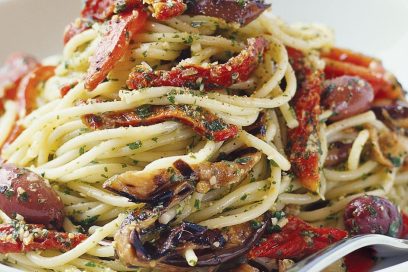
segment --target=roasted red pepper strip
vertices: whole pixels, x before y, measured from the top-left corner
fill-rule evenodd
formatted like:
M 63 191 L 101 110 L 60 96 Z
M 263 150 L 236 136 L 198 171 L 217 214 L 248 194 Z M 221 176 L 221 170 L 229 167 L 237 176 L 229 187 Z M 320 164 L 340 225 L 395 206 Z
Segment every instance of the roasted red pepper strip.
M 67 251 L 75 247 L 88 237 L 86 235 L 79 233 L 71 233 L 59 232 L 45 229 L 43 225 L 27 224 L 17 221 L 13 221 L 8 224 L 0 224 L 0 253 L 4 254 L 9 253 L 23 253 L 38 250 L 54 250 Z
M 38 94 L 37 89 L 39 84 L 47 80 L 54 75 L 55 66 L 38 66 L 24 77 L 19 83 L 17 90 L 17 97 L 13 98 L 18 102 L 19 113 L 19 117 L 21 118 L 29 114 L 35 109 L 36 105 L 36 98 Z M 8 136 L 6 140 L 0 147 L 1 148 L 5 147 L 10 144 L 20 135 L 23 130 L 23 128 L 15 123 L 13 128 Z
M 288 223 L 279 232 L 268 235 L 265 241 L 252 248 L 248 254 L 249 259 L 253 259 L 259 257 L 267 257 L 273 259 L 290 259 L 299 260 L 327 247 L 329 245 L 347 237 L 347 232 L 343 230 L 332 228 L 317 228 L 310 225 L 298 218 L 293 216 L 288 217 Z
M 298 88 L 296 94 L 292 100 L 291 103 L 294 108 L 299 125 L 298 127 L 288 130 L 288 145 L 289 159 L 292 165 L 292 170 L 299 179 L 302 185 L 306 188 L 314 192 L 318 192 L 320 184 L 319 161 L 320 156 L 319 149 L 320 151 L 319 130 L 319 116 L 321 112 L 320 105 L 320 95 L 323 88 L 323 82 L 322 71 L 317 70 L 312 68 L 305 57 L 301 52 L 291 48 L 288 48 L 291 63 L 296 73 L 298 80 Z
M 84 8 L 81 12 L 81 17 L 91 19 L 97 21 L 103 22 L 104 20 L 108 19 L 113 15 L 114 9 L 114 4 L 115 0 L 86 0 L 84 4 Z
M 12 130 L 11 131 L 2 145 L 0 145 L 0 149 L 2 150 L 6 148 L 7 148 L 7 146 L 14 142 L 15 139 L 23 132 L 24 128 L 20 125 L 18 125 L 15 123 Z
M 66 26 L 64 33 L 63 40 L 64 44 L 65 44 L 78 34 L 79 34 L 92 27 L 93 21 L 85 18 L 77 18 L 75 21 Z
M 235 57 L 231 58 L 227 63 L 205 67 L 194 65 L 187 65 L 176 67 L 169 71 L 153 71 L 140 67 L 134 72 L 130 74 L 127 84 L 130 89 L 138 89 L 148 87 L 170 86 L 177 87 L 188 87 L 194 89 L 199 89 L 203 84 L 204 90 L 208 90 L 220 88 L 226 88 L 237 82 L 246 81 L 262 60 L 264 53 L 268 46 L 268 41 L 261 37 L 248 39 L 248 47 Z
M 4 66 L 0 68 L 0 93 L 2 93 L 1 98 L 9 99 L 13 100 L 16 98 L 16 94 L 18 86 L 22 78 L 37 67 L 39 66 L 39 62 L 33 57 L 29 55 L 22 53 L 14 53 L 6 60 Z
M 131 12 L 134 10 L 140 11 L 144 9 L 144 3 L 150 4 L 153 17 L 159 20 L 167 20 L 182 14 L 186 10 L 187 6 L 182 0 L 154 0 L 150 1 L 134 0 L 86 0 L 83 10 L 81 12 L 81 17 L 66 27 L 64 34 L 64 45 L 74 36 L 90 28 L 94 22 L 99 22 L 101 23 L 112 18 L 113 14 L 123 14 Z
M 372 86 L 374 90 L 376 99 L 386 98 L 389 99 L 393 99 L 402 98 L 404 95 L 402 88 L 395 78 L 384 69 L 380 61 L 345 49 L 335 48 L 328 52 L 322 52 L 323 59 L 326 63 L 325 70 L 325 75 L 327 79 L 335 78 L 344 75 L 357 76 L 369 82 Z
M 330 59 L 338 61 L 343 62 L 349 63 L 368 68 L 375 70 L 379 72 L 384 72 L 384 69 L 382 65 L 380 60 L 358 53 L 347 49 L 334 47 L 327 51 L 322 51 L 321 56 Z
M 73 81 L 73 82 L 63 85 L 60 89 L 60 93 L 61 97 L 63 97 L 73 88 L 78 84 L 78 81 Z
M 35 100 L 38 94 L 37 90 L 38 86 L 41 82 L 45 82 L 47 80 L 55 74 L 55 66 L 39 66 L 21 80 L 21 82 L 18 88 L 17 99 L 19 103 L 20 111 L 20 115 L 23 116 L 27 115 L 33 111 L 36 105 L 36 101 Z
M 199 134 L 207 138 L 218 142 L 227 140 L 235 137 L 238 132 L 238 128 L 234 125 L 227 124 L 221 119 L 217 117 L 213 114 L 201 108 L 187 105 L 176 105 L 156 106 L 146 105 L 131 111 L 113 112 L 108 112 L 100 114 L 89 114 L 82 117 L 84 124 L 93 129 L 105 129 L 121 127 L 133 127 L 149 125 L 160 123 L 169 120 L 176 120 L 190 126 Z
M 90 66 L 87 73 L 85 87 L 89 90 L 93 90 L 97 85 L 103 81 L 114 66 L 124 55 L 126 52 L 133 35 L 140 31 L 144 26 L 147 19 L 147 13 L 141 10 L 137 11 L 134 11 L 125 15 L 114 16 L 109 23 L 109 29 L 107 34 L 102 39 L 97 48 L 95 53 L 90 60 Z
M 154 17 L 158 20 L 167 20 L 182 14 L 187 8 L 187 5 L 182 1 L 184 0 L 145 0 L 144 2 L 150 4 L 153 10 L 153 17 Z

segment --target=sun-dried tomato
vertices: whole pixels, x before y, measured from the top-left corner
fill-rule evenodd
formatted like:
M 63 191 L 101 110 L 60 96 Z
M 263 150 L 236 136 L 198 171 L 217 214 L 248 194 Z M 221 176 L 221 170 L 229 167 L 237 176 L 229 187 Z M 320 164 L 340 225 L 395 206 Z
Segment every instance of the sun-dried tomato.
M 73 233 L 59 232 L 45 229 L 43 225 L 27 224 L 17 221 L 13 221 L 10 223 L 0 225 L 0 253 L 4 254 L 9 253 L 23 253 L 38 250 L 56 250 L 67 251 L 75 247 L 88 237 L 86 235 L 79 233 Z
M 302 185 L 306 188 L 314 192 L 318 192 L 320 183 L 319 162 L 320 155 L 319 124 L 319 116 L 321 112 L 320 103 L 320 95 L 323 89 L 323 75 L 322 71 L 315 69 L 308 63 L 306 58 L 303 53 L 292 48 L 288 48 L 290 59 L 298 80 L 298 87 L 295 97 L 290 101 L 295 111 L 299 126 L 288 130 L 288 149 L 289 159 L 292 165 L 292 170 L 299 179 Z
M 127 14 L 115 16 L 110 20 L 107 33 L 106 33 L 97 47 L 95 53 L 90 60 L 90 66 L 88 70 L 85 83 L 85 87 L 89 90 L 93 90 L 97 85 L 103 81 L 114 66 L 124 55 L 127 50 L 133 35 L 140 31 L 144 27 L 148 14 L 140 9 L 138 12 L 134 11 Z
M 207 138 L 218 142 L 227 140 L 235 137 L 238 132 L 238 128 L 234 125 L 228 124 L 210 112 L 201 108 L 198 108 L 187 105 L 177 105 L 155 106 L 146 105 L 133 110 L 117 112 L 108 112 L 100 114 L 89 114 L 82 117 L 83 122 L 89 127 L 93 129 L 105 129 L 121 127 L 133 127 L 150 125 L 160 123 L 169 120 L 176 120 L 192 127 L 198 134 Z
M 252 248 L 248 255 L 249 258 L 266 257 L 274 259 L 290 259 L 299 260 L 327 247 L 329 245 L 347 237 L 347 233 L 346 231 L 334 228 L 319 228 L 311 226 L 300 219 L 293 216 L 288 217 L 288 222 L 280 231 L 267 236 L 265 241 Z
M 204 90 L 210 90 L 220 88 L 227 88 L 235 83 L 244 81 L 248 79 L 252 73 L 262 61 L 264 53 L 268 46 L 268 41 L 261 37 L 248 39 L 248 47 L 235 57 L 231 58 L 227 63 L 212 65 L 208 67 L 204 67 L 196 65 L 186 65 L 176 67 L 169 71 L 152 71 L 141 67 L 134 72 L 130 74 L 127 84 L 130 89 L 138 89 L 148 87 L 168 86 L 179 87 L 186 87 L 196 89 L 204 88 Z

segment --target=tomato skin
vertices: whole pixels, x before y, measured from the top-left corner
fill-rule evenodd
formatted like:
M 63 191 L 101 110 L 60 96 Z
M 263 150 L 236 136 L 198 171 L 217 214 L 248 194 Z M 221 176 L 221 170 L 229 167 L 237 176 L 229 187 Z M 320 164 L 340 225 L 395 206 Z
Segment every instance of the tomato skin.
M 30 72 L 40 65 L 36 59 L 30 55 L 22 53 L 14 53 L 8 57 L 8 58 L 5 62 L 4 66 L 0 68 L 0 93 L 3 93 L 0 96 L 2 98 L 14 100 L 16 97 L 17 88 L 22 78 Z
M 90 66 L 87 73 L 85 81 L 85 87 L 89 90 L 93 90 L 97 85 L 103 81 L 114 66 L 124 55 L 127 50 L 133 35 L 140 31 L 144 26 L 147 20 L 148 14 L 142 10 L 135 11 L 122 15 L 115 16 L 110 20 L 108 33 L 103 37 L 90 61 Z
M 251 260 L 258 257 L 266 257 L 279 260 L 286 259 L 290 259 L 299 260 L 327 247 L 329 245 L 347 237 L 347 232 L 339 229 L 331 228 L 317 228 L 310 225 L 298 218 L 293 216 L 288 217 L 288 223 L 279 232 L 273 233 L 266 237 L 266 240 L 258 245 L 252 248 L 248 255 Z

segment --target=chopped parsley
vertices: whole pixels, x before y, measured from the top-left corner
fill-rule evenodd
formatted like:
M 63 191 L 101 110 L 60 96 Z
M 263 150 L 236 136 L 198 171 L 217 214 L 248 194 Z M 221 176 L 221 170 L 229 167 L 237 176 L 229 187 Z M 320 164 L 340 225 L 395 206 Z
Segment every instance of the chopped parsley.
M 132 150 L 138 149 L 138 148 L 142 147 L 142 143 L 139 139 L 138 141 L 131 143 L 127 144 L 128 147 Z

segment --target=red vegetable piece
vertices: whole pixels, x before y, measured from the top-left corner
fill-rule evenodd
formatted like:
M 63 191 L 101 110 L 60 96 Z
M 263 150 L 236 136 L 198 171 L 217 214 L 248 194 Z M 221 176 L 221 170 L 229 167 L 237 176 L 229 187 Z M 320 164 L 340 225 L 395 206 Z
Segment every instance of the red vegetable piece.
M 68 25 L 67 26 L 65 29 L 63 39 L 64 44 L 68 43 L 73 37 L 85 31 L 86 30 L 91 28 L 93 21 L 90 20 L 85 18 L 78 18 L 73 22 Z
M 6 60 L 4 66 L 0 68 L 0 93 L 4 93 L 1 97 L 8 99 L 15 100 L 17 88 L 19 83 L 24 76 L 37 67 L 38 67 L 39 63 L 35 58 L 27 54 L 21 53 L 14 53 Z
M 347 269 L 347 272 L 367 272 L 371 271 L 375 264 L 375 254 L 374 250 L 368 247 L 366 247 L 355 251 L 347 255 L 344 259 L 345 264 Z
M 288 52 L 290 57 L 291 63 L 299 80 L 298 85 L 298 89 L 291 103 L 294 108 L 299 125 L 298 127 L 288 130 L 288 141 L 289 159 L 292 165 L 292 170 L 296 176 L 300 179 L 301 184 L 306 188 L 314 192 L 318 192 L 320 184 L 319 161 L 320 156 L 319 151 L 319 139 L 318 135 L 319 127 L 319 116 L 321 112 L 320 105 L 320 97 L 323 87 L 323 80 L 322 71 L 315 70 L 305 62 L 306 60 L 303 53 L 292 48 L 288 48 Z
M 61 98 L 62 97 L 63 97 L 73 88 L 78 84 L 78 81 L 73 81 L 75 82 L 69 83 L 67 84 L 62 86 L 60 89 Z
M 86 78 L 85 86 L 88 90 L 92 90 L 100 83 L 104 80 L 116 63 L 118 61 L 123 57 L 134 34 L 140 31 L 144 26 L 147 19 L 147 13 L 141 10 L 139 10 L 123 15 L 113 16 L 109 23 L 109 29 L 108 31 L 99 44 L 94 55 L 90 58 L 90 66 Z
M 134 72 L 130 74 L 127 84 L 130 89 L 138 89 L 148 87 L 170 86 L 177 87 L 187 87 L 195 89 L 199 89 L 201 85 L 204 85 L 204 89 L 208 90 L 220 88 L 226 88 L 237 82 L 246 81 L 262 60 L 263 55 L 268 46 L 268 41 L 261 37 L 255 38 L 248 39 L 248 47 L 235 57 L 231 58 L 226 64 L 213 65 L 209 67 L 203 67 L 196 65 L 187 65 L 180 67 L 176 67 L 169 71 L 152 71 L 141 67 Z
M 29 114 L 34 110 L 36 103 L 36 98 L 38 94 L 37 91 L 38 86 L 41 82 L 45 82 L 47 80 L 55 74 L 55 66 L 39 66 L 26 76 L 22 79 L 17 92 L 17 98 L 19 103 L 20 109 L 20 116 L 22 117 Z
M 381 72 L 385 71 L 380 60 L 364 55 L 363 54 L 346 49 L 333 47 L 328 51 L 323 51 L 320 56 L 342 62 L 353 64 L 364 67 Z
M 405 212 L 401 212 L 402 218 L 403 227 L 402 230 L 400 237 L 405 239 L 408 238 L 408 216 Z
M 70 233 L 53 231 L 45 229 L 43 225 L 26 224 L 18 221 L 13 221 L 12 223 L 0 225 L 0 254 L 15 253 L 24 253 L 39 250 L 52 250 L 67 251 L 75 247 L 88 237 L 86 235 L 79 233 Z
M 21 125 L 18 125 L 15 123 L 13 128 L 2 145 L 0 145 L 1 150 L 4 150 L 9 145 L 21 134 L 24 129 Z
M 169 120 L 177 120 L 192 127 L 198 134 L 207 138 L 218 142 L 227 140 L 235 137 L 238 132 L 238 128 L 234 125 L 226 124 L 224 121 L 213 114 L 201 108 L 197 109 L 187 105 L 180 105 L 154 106 L 146 105 L 130 111 L 114 112 L 108 112 L 100 114 L 89 114 L 82 117 L 84 124 L 93 129 L 105 129 L 121 127 L 133 127 L 149 125 L 160 123 Z
M 183 1 L 184 0 L 160 0 L 158 1 L 154 0 L 150 0 L 148 1 L 144 1 L 146 2 L 152 6 L 153 10 L 153 17 L 154 17 L 159 20 L 167 20 L 182 14 L 185 10 L 186 10 L 187 6 Z
M 111 17 L 114 11 L 114 4 L 115 0 L 86 0 L 85 3 L 83 10 L 81 12 L 81 17 L 90 19 L 98 21 L 103 21 Z
M 326 63 L 325 72 L 327 78 L 332 78 L 345 75 L 353 76 L 357 76 L 362 78 L 369 82 L 372 86 L 376 95 L 376 99 L 380 99 L 384 98 L 389 99 L 393 99 L 402 98 L 404 95 L 402 88 L 394 76 L 387 72 L 384 68 L 380 60 L 349 50 L 340 48 L 333 48 L 329 51 L 323 51 L 321 54 Z
M 248 254 L 248 258 L 253 259 L 259 257 L 266 257 L 279 260 L 286 259 L 290 259 L 299 260 L 327 247 L 329 245 L 347 237 L 347 232 L 339 229 L 331 228 L 317 228 L 308 224 L 296 217 L 290 216 L 287 223 L 280 232 L 271 234 L 265 238 L 265 241 L 252 248 Z

